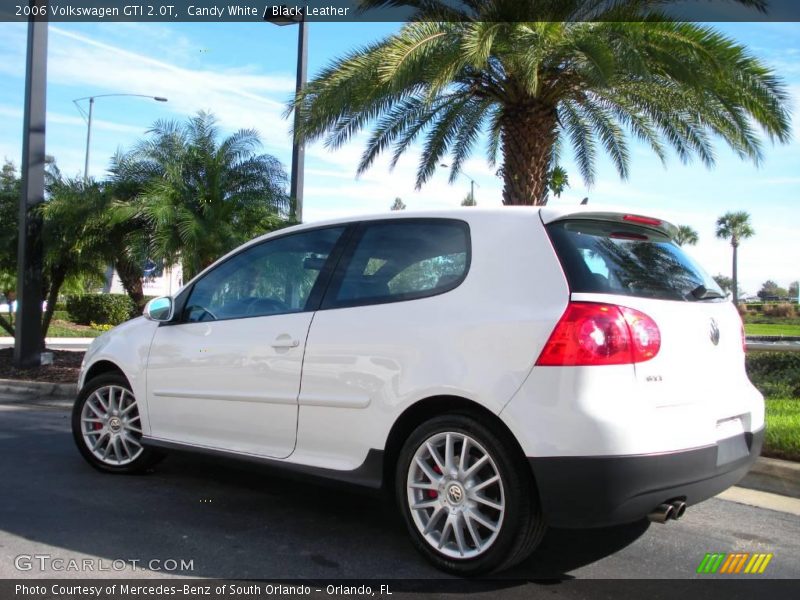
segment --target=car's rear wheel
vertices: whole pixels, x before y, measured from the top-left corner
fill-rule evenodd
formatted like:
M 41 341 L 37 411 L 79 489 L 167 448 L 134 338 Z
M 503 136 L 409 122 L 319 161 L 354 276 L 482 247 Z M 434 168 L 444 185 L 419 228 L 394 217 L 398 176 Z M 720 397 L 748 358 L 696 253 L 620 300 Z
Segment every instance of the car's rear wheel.
M 545 531 L 531 474 L 519 452 L 512 444 L 470 415 L 464 414 L 447 414 L 435 418 L 419 426 L 410 436 L 400 452 L 396 477 L 397 499 L 413 541 L 419 550 L 440 569 L 461 575 L 474 575 L 505 569 L 527 557 L 539 543 Z
M 125 473 L 140 473 L 160 460 L 161 455 L 141 444 L 142 433 L 139 406 L 127 380 L 121 374 L 109 373 L 90 380 L 80 392 L 73 408 L 72 417 L 73 436 L 81 454 L 93 467 L 106 472 Z

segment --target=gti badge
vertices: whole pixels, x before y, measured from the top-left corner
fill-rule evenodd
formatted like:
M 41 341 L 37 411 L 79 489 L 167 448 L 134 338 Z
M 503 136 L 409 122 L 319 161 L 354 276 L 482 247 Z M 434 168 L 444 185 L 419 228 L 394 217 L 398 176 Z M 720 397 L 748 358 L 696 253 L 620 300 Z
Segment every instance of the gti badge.
M 720 333 L 718 325 L 715 319 L 711 317 L 710 322 L 710 330 L 709 334 L 712 342 L 715 346 L 719 344 Z

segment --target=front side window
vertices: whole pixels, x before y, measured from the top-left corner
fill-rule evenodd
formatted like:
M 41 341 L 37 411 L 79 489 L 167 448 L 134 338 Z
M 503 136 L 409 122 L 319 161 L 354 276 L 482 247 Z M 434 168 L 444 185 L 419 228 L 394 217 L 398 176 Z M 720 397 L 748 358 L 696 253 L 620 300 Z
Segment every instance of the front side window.
M 336 227 L 295 234 L 262 243 L 247 249 L 221 264 L 195 283 L 184 309 L 184 321 L 192 322 L 220 320 L 281 314 L 304 311 L 312 290 L 329 255 L 343 231 L 344 227 Z
M 331 291 L 332 299 L 328 306 L 350 306 L 358 304 L 373 304 L 413 299 L 435 295 L 452 289 L 462 282 L 468 269 L 470 247 L 468 226 L 462 221 L 443 219 L 408 219 L 388 222 L 366 223 L 338 286 Z

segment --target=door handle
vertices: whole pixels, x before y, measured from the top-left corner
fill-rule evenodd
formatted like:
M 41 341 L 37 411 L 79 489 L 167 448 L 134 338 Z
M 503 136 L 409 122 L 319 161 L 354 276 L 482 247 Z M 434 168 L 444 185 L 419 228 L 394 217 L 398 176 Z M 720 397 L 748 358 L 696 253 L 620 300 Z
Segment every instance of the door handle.
M 271 345 L 274 348 L 294 348 L 299 346 L 299 340 L 293 339 L 290 335 L 286 334 L 282 334 L 273 341 Z

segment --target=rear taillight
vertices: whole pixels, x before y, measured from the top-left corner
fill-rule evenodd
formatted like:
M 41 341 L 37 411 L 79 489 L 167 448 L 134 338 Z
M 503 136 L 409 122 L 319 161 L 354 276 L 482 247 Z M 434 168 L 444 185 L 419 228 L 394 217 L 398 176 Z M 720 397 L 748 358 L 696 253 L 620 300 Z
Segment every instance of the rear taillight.
M 656 356 L 660 348 L 660 332 L 656 324 L 649 316 L 632 308 L 603 303 L 571 302 L 550 336 L 536 363 L 540 366 L 581 366 L 630 364 L 649 360 Z

